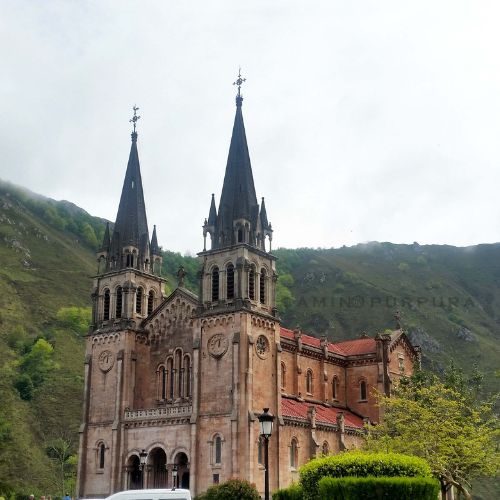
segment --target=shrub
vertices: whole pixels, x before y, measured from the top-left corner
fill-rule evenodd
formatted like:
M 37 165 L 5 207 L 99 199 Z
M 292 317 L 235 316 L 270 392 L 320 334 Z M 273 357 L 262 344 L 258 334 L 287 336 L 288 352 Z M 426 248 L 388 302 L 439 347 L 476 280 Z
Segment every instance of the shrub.
M 339 478 L 323 477 L 319 483 L 319 492 L 320 498 L 334 498 L 337 500 L 377 500 L 386 499 L 411 500 L 436 500 L 440 487 L 438 481 L 429 477 L 347 477 Z
M 300 484 L 295 483 L 287 488 L 278 490 L 272 494 L 272 500 L 303 500 L 303 492 L 302 488 Z
M 248 481 L 237 479 L 231 479 L 226 482 L 211 487 L 203 494 L 196 497 L 196 500 L 227 500 L 231 499 L 248 500 L 260 500 L 260 496 L 254 485 L 250 484 Z
M 385 476 L 391 477 L 400 476 L 412 477 L 416 476 L 431 477 L 431 468 L 423 458 L 394 453 L 373 453 L 358 451 L 351 451 L 337 455 L 332 455 L 312 460 L 300 468 L 300 480 L 304 493 L 304 498 L 308 500 L 318 499 L 318 483 L 322 477 L 335 477 L 354 476 L 359 477 L 374 476 L 378 477 Z

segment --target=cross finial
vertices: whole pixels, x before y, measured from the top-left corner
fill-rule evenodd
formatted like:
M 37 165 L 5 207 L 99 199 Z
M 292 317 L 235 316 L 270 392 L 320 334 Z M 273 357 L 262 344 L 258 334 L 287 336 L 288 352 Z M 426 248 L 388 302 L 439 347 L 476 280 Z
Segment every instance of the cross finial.
M 241 91 L 241 85 L 247 80 L 244 78 L 242 78 L 241 73 L 241 66 L 239 69 L 239 72 L 237 80 L 234 83 L 233 81 L 233 85 L 237 85 L 238 89 L 238 93 L 236 97 L 237 104 L 241 105 L 242 99 L 240 89 Z
M 139 109 L 135 104 L 133 107 L 134 114 L 133 117 L 128 121 L 131 123 L 133 123 L 133 134 L 136 134 L 136 124 L 139 118 L 140 119 L 142 117 L 138 116 L 137 117 L 137 112 Z

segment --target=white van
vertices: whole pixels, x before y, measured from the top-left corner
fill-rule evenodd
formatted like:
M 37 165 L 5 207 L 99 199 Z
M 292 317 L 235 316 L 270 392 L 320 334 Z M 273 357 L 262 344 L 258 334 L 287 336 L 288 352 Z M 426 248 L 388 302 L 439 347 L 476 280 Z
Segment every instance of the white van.
M 192 500 L 192 498 L 189 490 L 185 489 L 179 489 L 144 489 L 130 490 L 118 492 L 106 498 L 105 500 Z

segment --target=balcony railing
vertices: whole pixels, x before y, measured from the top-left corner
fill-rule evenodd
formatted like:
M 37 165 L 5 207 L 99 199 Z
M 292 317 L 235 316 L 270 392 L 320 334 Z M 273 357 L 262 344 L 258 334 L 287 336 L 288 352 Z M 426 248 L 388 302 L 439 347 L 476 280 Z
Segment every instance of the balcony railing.
M 192 405 L 174 405 L 165 407 L 148 409 L 130 410 L 125 410 L 125 421 L 133 421 L 163 418 L 175 418 L 192 415 Z

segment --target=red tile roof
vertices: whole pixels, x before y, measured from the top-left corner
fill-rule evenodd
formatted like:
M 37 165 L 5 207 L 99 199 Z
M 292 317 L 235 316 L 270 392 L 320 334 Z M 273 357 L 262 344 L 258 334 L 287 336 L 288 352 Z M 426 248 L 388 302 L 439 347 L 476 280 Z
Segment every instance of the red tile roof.
M 333 343 L 328 343 L 328 351 L 337 354 L 347 356 L 360 355 L 374 353 L 376 352 L 376 342 L 374 338 L 363 338 L 359 339 Z M 301 340 L 304 345 L 308 345 L 314 347 L 320 347 L 320 339 L 306 334 L 301 334 Z M 281 337 L 294 340 L 295 336 L 292 330 L 281 327 L 281 331 L 280 333 Z
M 376 353 L 376 342 L 374 338 L 362 338 L 360 339 L 352 340 L 340 342 L 335 344 L 339 349 L 347 355 L 359 355 L 372 353 Z
M 345 425 L 350 427 L 359 428 L 363 428 L 363 419 L 346 409 L 341 409 L 333 407 L 329 407 L 316 403 L 303 402 L 294 400 L 295 399 L 282 398 L 281 405 L 282 413 L 283 417 L 289 417 L 307 420 L 309 407 L 314 406 L 316 411 L 316 421 L 319 423 L 337 424 L 337 416 L 340 412 L 344 413 L 345 419 Z

